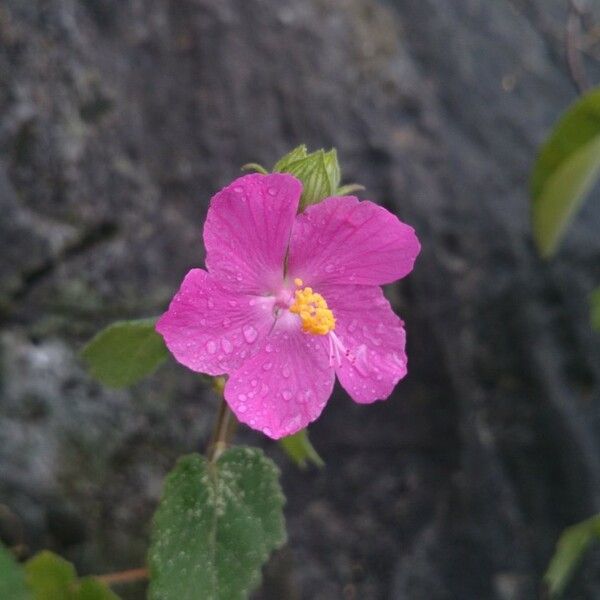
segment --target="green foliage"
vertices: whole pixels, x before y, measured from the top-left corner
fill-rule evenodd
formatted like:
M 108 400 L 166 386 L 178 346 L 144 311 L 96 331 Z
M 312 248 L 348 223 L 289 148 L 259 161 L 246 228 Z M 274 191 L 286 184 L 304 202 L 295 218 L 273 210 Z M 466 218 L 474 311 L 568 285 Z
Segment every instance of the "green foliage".
M 25 576 L 21 567 L 14 559 L 8 550 L 0 544 L 0 599 L 23 600 L 28 600 L 30 597 L 25 582 Z
M 27 579 L 27 583 L 32 593 L 33 600 L 118 600 L 117 596 L 105 585 L 99 581 L 89 577 L 78 579 L 74 568 L 70 563 L 58 556 L 48 551 L 43 551 L 27 562 L 25 568 Z
M 99 581 L 89 577 L 78 579 L 74 567 L 68 562 L 53 553 L 46 551 L 40 553 L 28 561 L 24 568 L 13 559 L 6 549 L 0 546 L 0 599 L 5 600 L 118 600 L 118 598 L 109 588 Z
M 288 457 L 294 461 L 298 467 L 305 469 L 309 462 L 320 468 L 324 467 L 325 463 L 319 455 L 311 443 L 306 429 L 303 429 L 292 435 L 283 438 L 279 441 L 280 447 L 284 450 Z
M 591 309 L 591 324 L 593 329 L 600 332 L 600 288 L 597 288 L 591 295 L 590 299 Z
M 546 143 L 542 147 L 534 167 L 531 183 L 534 237 L 540 253 L 547 257 L 554 253 L 568 225 L 600 174 L 600 88 L 589 92 L 568 109 L 556 126 Z
M 108 386 L 118 388 L 132 385 L 145 376 L 153 372 L 168 356 L 168 351 L 161 336 L 154 329 L 156 318 L 115 322 L 97 334 L 83 349 L 81 354 L 88 366 L 90 374 L 99 381 Z
M 149 597 L 153 600 L 237 600 L 245 598 L 260 581 L 260 570 L 272 551 L 282 545 L 286 538 L 282 508 L 285 501 L 278 482 L 278 468 L 258 449 L 238 447 L 227 450 L 214 462 L 196 454 L 182 457 L 167 478 L 162 500 L 155 515 L 149 559 L 151 585 Z
M 574 572 L 592 541 L 600 537 L 600 514 L 568 528 L 562 533 L 557 544 L 556 551 L 544 576 L 544 580 L 551 598 L 558 598 L 562 595 Z

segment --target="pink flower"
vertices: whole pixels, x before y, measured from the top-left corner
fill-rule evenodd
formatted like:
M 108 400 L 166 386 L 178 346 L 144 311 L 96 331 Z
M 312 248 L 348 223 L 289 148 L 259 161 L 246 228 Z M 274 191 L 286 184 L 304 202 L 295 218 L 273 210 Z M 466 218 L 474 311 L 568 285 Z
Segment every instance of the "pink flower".
M 380 287 L 410 273 L 421 247 L 413 230 L 379 205 L 352 197 L 331 197 L 297 214 L 302 185 L 295 177 L 286 174 L 254 175 L 240 177 L 212 198 L 204 229 L 207 270 L 191 269 L 156 328 L 177 360 L 190 369 L 211 375 L 229 375 L 224 391 L 226 401 L 239 420 L 275 439 L 297 432 L 319 416 L 331 394 L 336 374 L 342 386 L 357 403 L 369 403 L 386 398 L 407 371 L 403 322 L 394 314 Z

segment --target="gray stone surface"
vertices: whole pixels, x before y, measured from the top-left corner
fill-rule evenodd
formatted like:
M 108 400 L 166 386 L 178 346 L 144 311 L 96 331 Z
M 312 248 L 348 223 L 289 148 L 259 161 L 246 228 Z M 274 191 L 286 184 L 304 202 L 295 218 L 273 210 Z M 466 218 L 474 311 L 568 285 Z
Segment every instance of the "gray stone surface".
M 77 562 L 84 573 L 138 566 L 143 560 L 149 521 L 164 475 L 179 454 L 203 447 L 214 411 L 214 400 L 194 376 L 171 364 L 131 391 L 110 393 L 89 380 L 77 360 L 77 348 L 99 327 L 116 318 L 157 314 L 188 269 L 202 263 L 201 226 L 210 194 L 237 175 L 239 166 L 251 159 L 268 164 L 297 143 L 338 148 L 346 180 L 365 183 L 367 193 L 416 227 L 424 245 L 414 275 L 388 292 L 408 326 L 410 374 L 387 403 L 358 408 L 339 391 L 311 433 L 328 465 L 327 471 L 300 473 L 284 461 L 276 448 L 249 431 L 240 431 L 239 441 L 263 444 L 283 466 L 291 547 L 277 557 L 257 598 L 355 599 L 525 599 L 537 597 L 540 578 L 560 529 L 600 509 L 599 399 L 600 343 L 589 329 L 586 296 L 600 280 L 600 207 L 590 201 L 554 262 L 544 263 L 535 256 L 529 232 L 527 178 L 537 147 L 558 114 L 577 96 L 564 63 L 565 2 L 561 0 L 309 0 L 36 0 L 6 0 L 0 4 L 0 317 L 2 322 L 0 400 L 0 533 L 8 542 L 24 542 L 32 550 L 49 545 Z M 569 597 L 591 599 L 599 596 L 598 556 L 589 556 Z M 600 81 L 594 45 L 586 60 L 590 81 Z M 600 15 L 590 13 L 585 22 L 590 31 Z

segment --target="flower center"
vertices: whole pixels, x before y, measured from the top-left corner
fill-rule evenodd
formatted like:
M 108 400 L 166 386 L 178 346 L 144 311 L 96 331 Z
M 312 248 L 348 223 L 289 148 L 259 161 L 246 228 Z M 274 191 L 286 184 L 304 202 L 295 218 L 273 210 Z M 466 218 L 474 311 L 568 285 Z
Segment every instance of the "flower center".
M 316 335 L 325 335 L 334 330 L 335 326 L 335 319 L 333 313 L 328 307 L 326 302 L 322 295 L 313 291 L 312 287 L 303 287 L 303 281 L 298 278 L 293 281 L 297 287 L 302 288 L 295 291 L 295 300 L 289 308 L 290 312 L 294 313 L 299 315 L 302 321 L 302 327 L 303 331 Z

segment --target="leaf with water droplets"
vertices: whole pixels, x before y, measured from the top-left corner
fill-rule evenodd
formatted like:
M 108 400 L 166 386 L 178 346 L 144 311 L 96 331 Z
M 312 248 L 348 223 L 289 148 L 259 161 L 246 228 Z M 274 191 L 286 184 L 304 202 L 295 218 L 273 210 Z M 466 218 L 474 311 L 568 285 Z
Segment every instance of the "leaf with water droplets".
M 25 584 L 25 576 L 21 567 L 14 559 L 8 550 L 0 544 L 0 598 L 4 598 L 14 600 L 28 600 L 30 597 Z
M 325 466 L 324 462 L 313 446 L 309 438 L 307 429 L 303 429 L 292 435 L 282 438 L 279 442 L 280 446 L 292 461 L 301 469 L 305 469 L 309 462 L 320 468 Z
M 284 499 L 278 480 L 278 468 L 258 449 L 238 447 L 226 451 L 213 463 L 199 455 L 190 455 L 182 458 L 167 478 L 162 499 L 154 518 L 151 546 L 149 554 L 151 600 L 240 600 L 247 597 L 260 581 L 260 571 L 271 552 L 282 545 L 286 538 L 283 514 Z
M 168 351 L 161 336 L 154 330 L 156 318 L 115 322 L 98 333 L 83 349 L 81 354 L 88 366 L 89 372 L 95 379 L 108 386 L 118 388 L 129 386 L 153 372 L 168 356 Z

